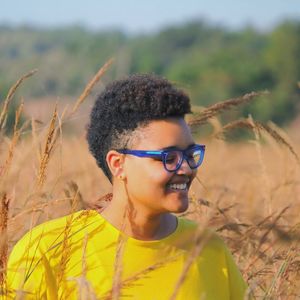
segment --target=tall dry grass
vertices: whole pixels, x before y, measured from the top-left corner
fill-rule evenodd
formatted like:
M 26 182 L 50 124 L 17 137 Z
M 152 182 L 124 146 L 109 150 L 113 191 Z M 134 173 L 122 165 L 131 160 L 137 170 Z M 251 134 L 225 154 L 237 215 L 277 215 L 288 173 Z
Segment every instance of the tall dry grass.
M 199 222 L 204 226 L 208 225 L 214 228 L 227 242 L 254 296 L 260 299 L 300 299 L 300 223 L 299 219 L 300 197 L 299 145 L 293 145 L 286 133 L 272 124 L 261 124 L 251 118 L 236 120 L 226 125 L 221 124 L 216 117 L 221 111 L 252 100 L 261 93 L 252 93 L 239 98 L 229 100 L 205 109 L 201 114 L 195 114 L 189 121 L 193 127 L 208 122 L 214 127 L 213 134 L 200 142 L 207 144 L 207 151 L 205 160 L 192 187 L 190 209 L 184 215 Z M 20 114 L 23 108 L 23 104 L 17 109 L 15 127 L 12 136 L 5 135 L 5 120 L 10 103 L 16 90 L 31 73 L 24 76 L 12 87 L 1 109 L 0 160 L 0 266 L 1 293 L 6 293 L 5 272 L 8 254 L 15 243 L 29 229 L 46 220 L 55 218 L 86 207 L 100 207 L 110 200 L 110 196 L 102 197 L 111 191 L 110 184 L 97 167 L 88 151 L 83 132 L 73 137 L 64 136 L 64 124 L 68 123 L 68 118 L 79 112 L 79 106 L 85 99 L 111 62 L 108 62 L 97 74 L 84 91 L 70 111 L 66 110 L 59 114 L 54 104 L 53 113 L 48 123 L 38 127 L 34 119 L 31 123 L 19 124 Z M 226 142 L 226 132 L 235 128 L 244 128 L 252 133 L 252 138 L 244 142 L 234 144 Z M 53 287 L 63 281 L 65 262 L 68 258 L 68 241 L 69 227 L 66 226 L 64 242 L 65 253 L 61 263 L 61 271 L 55 279 L 49 269 L 49 284 Z M 107 295 L 107 299 L 116 298 L 121 287 L 130 284 L 160 265 L 150 267 L 141 274 L 137 274 L 125 282 L 115 281 L 114 289 Z M 96 299 L 91 288 L 83 277 L 77 280 L 82 292 L 82 297 Z M 172 296 L 175 300 L 178 288 L 183 281 L 191 262 L 188 261 Z M 195 256 L 201 251 L 205 237 L 195 244 Z M 57 296 L 55 288 L 52 288 L 53 299 Z

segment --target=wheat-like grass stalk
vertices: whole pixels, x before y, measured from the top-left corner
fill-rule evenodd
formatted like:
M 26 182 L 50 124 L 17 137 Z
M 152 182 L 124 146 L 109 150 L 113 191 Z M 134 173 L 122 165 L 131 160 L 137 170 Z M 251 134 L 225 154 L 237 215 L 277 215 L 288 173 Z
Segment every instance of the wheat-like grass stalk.
M 123 265 L 122 263 L 125 246 L 128 238 L 124 234 L 120 234 L 118 238 L 116 249 L 115 259 L 114 264 L 114 274 L 112 283 L 111 298 L 113 300 L 118 300 L 120 296 L 121 293 Z M 122 217 L 121 232 L 125 232 L 126 221 L 126 217 L 128 208 L 126 207 L 125 209 Z
M 44 267 L 45 273 L 45 280 L 47 287 L 47 293 L 46 297 L 49 297 L 50 299 L 57 300 L 59 299 L 58 294 L 58 287 L 56 279 L 56 274 L 54 273 L 48 260 L 44 254 L 42 254 L 42 263 Z
M 62 245 L 62 253 L 59 264 L 59 270 L 56 276 L 58 286 L 60 286 L 64 285 L 65 279 L 65 273 L 67 265 L 71 255 L 70 241 L 71 229 L 72 229 L 73 215 L 69 215 L 66 221 L 66 224 L 64 229 Z
M 125 279 L 124 280 L 119 282 L 118 289 L 120 290 L 123 288 L 129 287 L 134 285 L 139 279 L 146 278 L 149 274 L 155 270 L 165 267 L 166 265 L 179 259 L 180 255 L 174 255 L 165 258 L 162 260 L 140 271 Z M 111 289 L 103 296 L 103 300 L 109 300 L 113 299 L 113 289 Z
M 7 295 L 6 276 L 6 271 L 8 255 L 8 239 L 7 235 L 8 225 L 9 200 L 9 199 L 6 194 L 7 193 L 5 193 L 1 195 L 0 200 L 0 297 L 1 299 L 1 294 Z
M 62 255 L 61 255 L 59 271 L 56 278 L 59 286 L 63 286 L 64 285 L 66 280 L 65 275 L 67 264 L 70 259 L 71 255 L 70 238 L 72 228 L 72 224 L 74 220 L 73 214 L 71 214 L 67 219 L 64 231 L 64 235 L 62 245 Z M 71 186 L 74 192 L 70 201 L 71 203 L 71 212 L 73 213 L 78 210 L 78 198 L 81 197 L 80 192 L 78 187 L 74 182 Z
M 290 143 L 278 132 L 273 128 L 273 129 L 268 125 L 254 120 L 250 121 L 250 119 L 239 119 L 241 120 L 236 120 L 227 124 L 222 128 L 222 132 L 216 133 L 215 137 L 219 138 L 221 133 L 234 129 L 238 128 L 242 128 L 251 129 L 251 130 L 256 129 L 260 132 L 261 131 L 263 131 L 267 133 L 277 142 L 282 145 L 286 147 L 294 157 L 298 165 L 299 164 L 300 166 L 300 160 L 298 155 L 296 151 Z
M 290 207 L 286 207 L 280 211 L 277 216 L 269 215 L 259 222 L 254 225 L 245 232 L 240 242 L 241 243 L 245 242 L 248 238 L 253 232 L 260 232 L 263 234 L 258 237 L 258 243 L 255 247 L 252 260 L 248 261 L 246 266 L 245 266 L 244 270 L 247 274 L 261 258 L 263 254 L 270 250 L 274 247 L 274 243 L 268 243 L 268 246 L 262 250 L 263 247 L 266 243 L 270 234 L 276 227 L 279 221 Z M 252 238 L 253 240 L 253 235 Z
M 118 300 L 120 296 L 121 292 L 121 288 L 122 284 L 121 285 L 122 271 L 122 261 L 124 249 L 126 242 L 126 237 L 120 234 L 117 242 L 117 246 L 114 264 L 114 272 L 112 288 L 111 299 L 114 300 Z
M 295 159 L 298 165 L 300 165 L 300 160 L 298 155 L 296 151 L 293 147 L 279 132 L 274 129 L 272 129 L 269 125 L 256 122 L 256 126 L 261 130 L 263 130 L 265 131 L 271 136 L 280 144 L 284 146 L 291 152 Z
M 293 246 L 294 245 L 290 246 L 287 252 L 286 258 L 281 262 L 280 266 L 276 272 L 275 272 L 271 283 L 265 294 L 263 299 L 270 299 L 273 297 L 271 296 L 276 297 L 276 293 L 275 295 L 276 289 L 276 284 L 278 284 L 279 283 L 281 278 L 283 277 L 285 272 L 286 272 L 288 267 L 291 263 L 292 262 L 292 258 L 294 255 L 293 251 Z
M 46 258 L 46 265 L 43 267 L 47 268 L 47 254 L 53 250 L 60 248 L 58 247 L 63 247 L 64 241 L 63 236 L 64 238 L 65 233 L 63 230 L 52 243 L 49 247 L 44 253 L 44 257 L 42 257 L 35 261 L 35 257 L 33 256 L 30 261 L 26 262 L 29 264 L 25 267 L 26 272 L 25 276 L 24 283 L 28 280 L 33 273 L 35 269 L 39 264 L 44 263 Z M 28 253 L 30 247 L 32 242 L 36 245 L 35 250 L 37 253 L 39 246 L 39 244 L 43 237 L 42 233 L 38 238 L 33 241 L 32 241 L 30 237 L 30 244 L 29 242 L 24 252 L 24 253 Z M 87 217 L 89 213 L 88 211 L 84 211 L 76 217 L 72 217 L 72 221 L 74 221 L 74 222 L 78 219 Z M 76 231 L 69 234 L 68 238 L 72 238 L 72 236 L 76 235 L 79 231 L 83 230 L 92 223 L 88 224 L 87 224 Z M 50 271 L 49 273 L 48 271 L 49 278 L 53 283 L 53 278 Z M 55 274 L 55 284 L 57 284 L 57 274 Z M 58 240 L 62 237 L 62 241 Z M 101 231 L 101 228 L 99 228 L 99 231 Z
M 67 188 L 64 189 L 64 192 L 66 196 L 69 200 L 71 208 L 72 211 L 74 212 L 84 208 L 85 205 L 82 194 L 81 193 L 78 186 L 75 181 L 72 180 L 67 183 Z
M 71 112 L 71 114 L 74 114 L 77 110 L 78 108 L 84 101 L 88 96 L 93 88 L 96 84 L 106 72 L 114 61 L 115 60 L 111 59 L 103 65 L 92 79 L 87 85 L 82 93 L 76 102 Z
M 249 115 L 248 120 L 251 125 L 255 138 L 256 139 L 252 142 L 254 143 L 261 172 L 261 179 L 262 181 L 260 186 L 263 193 L 264 197 L 263 196 L 264 205 L 267 206 L 269 216 L 270 215 L 272 215 L 273 207 L 272 203 L 271 190 L 271 183 L 270 178 L 267 173 L 267 168 L 263 158 L 262 147 L 261 148 L 260 137 L 261 139 L 259 123 L 254 123 L 254 121 L 251 116 L 250 117 Z
M 207 231 L 205 227 L 199 229 L 196 237 L 194 246 L 191 253 L 188 257 L 184 265 L 183 269 L 177 282 L 174 288 L 174 290 L 169 300 L 175 300 L 182 284 L 183 284 L 192 265 L 195 261 L 211 237 L 212 233 L 208 231 Z
M 31 118 L 31 135 L 32 145 L 35 150 L 36 155 L 36 159 L 39 161 L 40 161 L 42 154 L 42 150 L 41 145 L 38 141 L 37 129 L 36 124 L 36 120 L 33 118 Z
M 13 216 L 9 218 L 9 224 L 12 227 L 17 226 L 15 225 L 18 221 L 19 223 L 19 218 L 23 217 L 25 215 L 37 212 L 44 212 L 47 207 L 58 205 L 64 202 L 70 201 L 70 197 L 68 197 L 66 198 L 56 199 L 51 201 L 51 202 L 52 203 L 48 202 L 30 207 L 32 208 L 25 209 Z
M 0 129 L 1 131 L 4 127 L 6 122 L 6 119 L 8 112 L 9 105 L 16 91 L 23 81 L 28 78 L 35 74 L 37 71 L 38 70 L 33 70 L 25 74 L 10 88 L 8 93 L 4 101 L 3 106 L 1 110 L 0 117 Z
M 83 276 L 79 276 L 81 277 L 71 277 L 67 279 L 70 281 L 74 281 L 77 283 L 78 289 L 78 299 L 81 300 L 95 300 L 99 299 L 96 294 L 92 286 L 88 280 Z M 68 297 L 63 298 L 66 299 L 68 299 Z
M 37 179 L 37 188 L 40 189 L 44 183 L 46 178 L 46 169 L 48 165 L 50 158 L 50 156 L 53 150 L 57 137 L 57 129 L 55 126 L 58 114 L 57 111 L 57 104 L 56 104 L 50 123 L 48 129 L 48 131 L 45 144 L 40 163 Z
M 266 232 L 264 233 L 260 239 L 260 241 L 259 246 L 257 250 L 259 250 L 261 245 L 266 241 L 268 235 L 272 232 L 273 228 L 275 228 L 279 220 L 289 208 L 290 207 L 285 207 L 285 208 L 281 210 L 277 216 L 273 217 L 273 215 L 270 215 L 271 223 L 267 228 Z
M 29 121 L 25 122 L 18 130 L 18 126 L 23 108 L 23 102 L 22 102 L 16 111 L 15 115 L 15 119 L 13 135 L 10 144 L 8 151 L 7 157 L 5 161 L 4 165 L 1 169 L 0 176 L 3 177 L 7 174 L 11 165 L 13 159 L 14 153 L 14 151 L 19 140 L 21 134 L 25 128 L 29 125 Z
M 207 123 L 208 120 L 215 116 L 219 113 L 237 106 L 243 104 L 247 103 L 251 101 L 256 97 L 269 94 L 269 92 L 265 91 L 261 91 L 263 92 L 252 92 L 236 98 L 232 98 L 212 105 L 206 108 L 201 112 L 200 113 L 196 113 L 194 117 L 191 118 L 188 122 L 190 126 L 201 125 Z

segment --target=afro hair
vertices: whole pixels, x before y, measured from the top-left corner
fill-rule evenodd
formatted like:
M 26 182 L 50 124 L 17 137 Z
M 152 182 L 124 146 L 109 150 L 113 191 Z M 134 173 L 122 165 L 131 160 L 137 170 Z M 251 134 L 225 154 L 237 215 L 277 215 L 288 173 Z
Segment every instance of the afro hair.
M 126 148 L 134 131 L 140 127 L 147 125 L 151 121 L 164 119 L 172 117 L 183 118 L 184 115 L 191 112 L 190 101 L 188 96 L 182 91 L 173 86 L 169 81 L 159 76 L 147 74 L 139 74 L 137 75 L 132 75 L 124 79 L 115 81 L 108 85 L 102 93 L 97 98 L 91 112 L 89 125 L 87 131 L 87 139 L 90 151 L 95 158 L 98 165 L 103 171 L 110 181 L 112 181 L 112 176 L 106 162 L 106 156 L 109 150 L 114 149 Z

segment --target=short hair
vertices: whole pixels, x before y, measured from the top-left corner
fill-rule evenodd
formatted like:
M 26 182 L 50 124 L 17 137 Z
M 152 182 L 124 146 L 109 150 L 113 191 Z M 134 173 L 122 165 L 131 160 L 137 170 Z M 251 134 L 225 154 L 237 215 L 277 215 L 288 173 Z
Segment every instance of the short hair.
M 90 118 L 90 122 L 87 129 L 87 139 L 90 151 L 96 160 L 97 164 L 112 183 L 112 175 L 106 162 L 106 156 L 109 150 L 114 149 L 126 148 L 135 130 L 146 125 L 150 122 L 156 120 L 160 120 L 172 117 L 184 118 L 184 115 L 191 112 L 190 102 L 189 98 L 182 90 L 178 89 L 167 80 L 161 77 L 151 74 L 136 74 L 120 80 L 117 80 L 109 84 L 97 98 L 91 111 Z

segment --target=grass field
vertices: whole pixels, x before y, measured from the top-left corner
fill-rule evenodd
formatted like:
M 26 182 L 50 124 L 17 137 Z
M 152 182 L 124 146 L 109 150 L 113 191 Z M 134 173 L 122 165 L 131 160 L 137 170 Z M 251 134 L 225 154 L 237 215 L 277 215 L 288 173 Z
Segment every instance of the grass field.
M 211 226 L 225 239 L 234 256 L 244 276 L 257 299 L 300 299 L 300 222 L 299 218 L 300 204 L 300 166 L 297 154 L 300 150 L 300 144 L 294 145 L 288 136 L 279 128 L 272 125 L 264 127 L 249 119 L 231 125 L 248 128 L 253 136 L 246 141 L 237 143 L 226 142 L 223 135 L 222 127 L 215 116 L 219 109 L 214 108 L 214 113 L 204 120 L 212 124 L 214 134 L 198 141 L 207 145 L 205 161 L 199 170 L 191 190 L 191 202 L 189 211 L 184 214 L 189 218 L 194 219 L 204 226 Z M 73 210 L 90 207 L 94 207 L 105 204 L 101 198 L 111 190 L 108 180 L 104 177 L 89 153 L 83 131 L 70 135 L 64 134 L 64 121 L 76 115 L 77 105 L 65 112 L 57 113 L 53 105 L 53 114 L 46 124 L 41 124 L 33 120 L 24 125 L 16 124 L 13 136 L 0 135 L 0 198 L 1 202 L 0 237 L 0 266 L 2 282 L 5 282 L 5 267 L 10 250 L 15 243 L 24 233 L 37 224 L 66 214 Z M 0 124 L 4 129 L 6 109 L 4 104 L 0 118 Z M 89 92 L 87 88 L 77 104 L 82 102 Z

